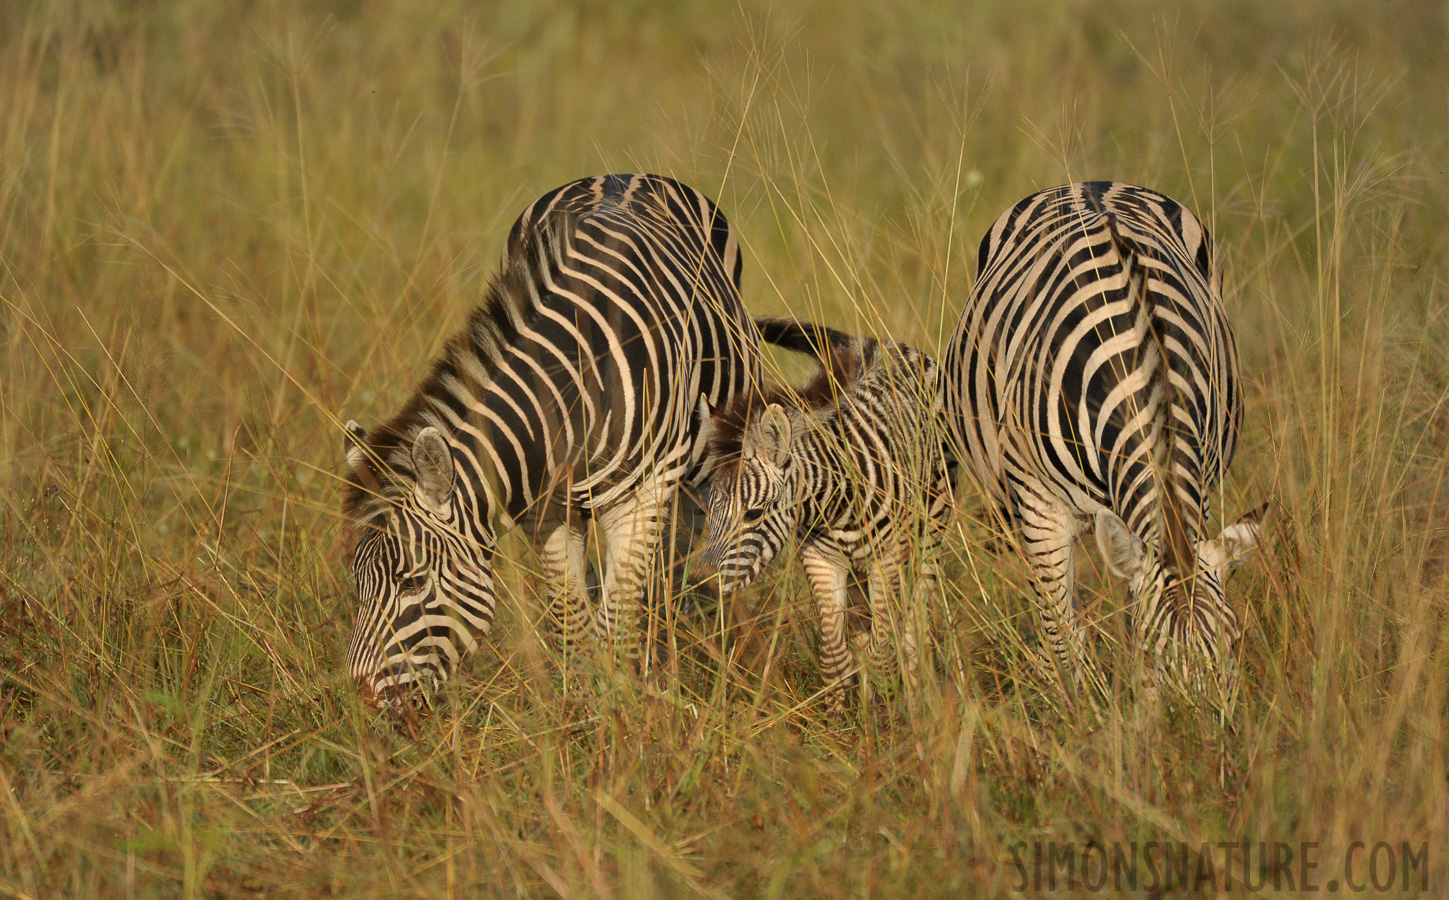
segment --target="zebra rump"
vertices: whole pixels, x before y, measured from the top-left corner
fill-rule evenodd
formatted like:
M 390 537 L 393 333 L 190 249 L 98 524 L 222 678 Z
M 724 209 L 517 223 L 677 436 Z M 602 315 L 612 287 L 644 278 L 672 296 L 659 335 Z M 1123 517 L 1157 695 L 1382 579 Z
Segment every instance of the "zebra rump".
M 1241 428 L 1242 406 L 1237 349 L 1221 298 L 1221 271 L 1210 235 L 1195 215 L 1161 193 L 1112 181 L 1059 186 L 1027 197 L 1000 216 L 980 243 L 977 279 L 942 362 L 945 414 L 961 458 L 1018 532 L 1039 600 L 1044 642 L 1067 670 L 1102 684 L 1099 670 L 1086 655 L 1085 628 L 1074 586 L 1074 541 L 1080 533 L 1092 528 L 1110 571 L 1127 581 L 1138 643 L 1154 660 L 1154 675 L 1198 691 L 1216 681 L 1215 705 L 1236 686 L 1233 647 L 1241 632 L 1236 614 L 1224 598 L 1224 575 L 1258 541 L 1260 509 L 1208 540 L 1203 539 L 1212 495 L 1232 460 Z

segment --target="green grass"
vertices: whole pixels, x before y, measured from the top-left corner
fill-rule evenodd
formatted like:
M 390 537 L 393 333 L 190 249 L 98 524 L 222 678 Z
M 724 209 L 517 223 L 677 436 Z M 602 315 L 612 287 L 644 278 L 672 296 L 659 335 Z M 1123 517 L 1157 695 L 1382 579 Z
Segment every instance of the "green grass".
M 1449 884 L 1445 598 L 1449 593 L 1449 209 L 1448 20 L 1440 3 L 1046 3 L 581 4 L 577 6 L 295 2 L 53 2 L 0 9 L 0 895 L 95 896 L 954 896 L 1008 894 L 1019 881 L 1011 850 L 1019 841 L 1320 841 L 1319 883 L 1341 876 L 1351 841 L 1427 842 L 1431 888 Z M 1073 717 L 1021 675 L 1020 655 L 1035 639 L 1021 564 L 991 551 L 981 500 L 965 487 L 945 600 L 932 611 L 937 669 L 915 697 L 855 723 L 832 722 L 804 702 L 818 687 L 804 578 L 783 564 L 746 598 L 750 637 L 727 640 L 706 623 L 680 629 L 676 662 L 648 681 L 597 674 L 590 699 L 565 697 L 528 623 L 527 554 L 509 540 L 503 620 L 434 718 L 398 731 L 362 712 L 341 669 L 355 601 L 337 544 L 343 419 L 375 423 L 397 408 L 495 271 L 506 227 L 533 197 L 574 177 L 616 170 L 675 175 L 718 198 L 746 245 L 745 305 L 760 314 L 786 311 L 940 350 L 970 287 L 978 238 L 999 212 L 1032 190 L 1083 177 L 1123 179 L 1161 189 L 1199 211 L 1222 247 L 1247 384 L 1244 445 L 1216 506 L 1230 518 L 1273 496 L 1267 544 L 1228 589 L 1245 614 L 1244 690 L 1229 734 L 1189 708 L 1150 718 L 1126 700 L 1099 718 Z M 1124 593 L 1086 571 L 1094 609 L 1113 610 Z

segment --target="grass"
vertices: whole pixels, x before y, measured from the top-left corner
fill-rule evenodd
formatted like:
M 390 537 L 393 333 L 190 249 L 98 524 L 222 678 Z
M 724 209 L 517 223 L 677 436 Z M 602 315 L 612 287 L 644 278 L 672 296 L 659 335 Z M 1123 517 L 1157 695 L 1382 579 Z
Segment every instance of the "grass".
M 1422 871 L 1434 891 L 1449 883 L 1445 598 L 1449 591 L 1449 338 L 1446 18 L 1439 4 L 1133 2 L 690 4 L 467 4 L 58 2 L 0 10 L 0 895 L 13 896 L 955 896 L 1012 894 L 1020 842 L 1318 841 L 1318 883 L 1347 877 L 1342 857 L 1353 841 L 1428 844 Z M 940 349 L 971 286 L 976 241 L 999 212 L 1030 191 L 1077 178 L 1118 178 L 1159 188 L 1200 212 L 1222 247 L 1247 384 L 1244 444 L 1217 505 L 1230 518 L 1273 496 L 1268 543 L 1228 589 L 1245 613 L 1245 690 L 1228 733 L 1186 708 L 1149 720 L 1126 701 L 1098 720 L 1070 716 L 1019 676 L 1033 616 L 1020 563 L 993 551 L 979 498 L 965 488 L 944 601 L 932 610 L 938 667 L 916 698 L 857 723 L 830 722 L 804 701 L 818 688 L 804 578 L 784 565 L 748 597 L 757 639 L 728 641 L 705 623 L 681 629 L 676 664 L 646 682 L 598 674 L 596 701 L 564 699 L 532 632 L 521 547 L 502 566 L 510 607 L 439 713 L 408 732 L 362 712 L 341 669 L 355 601 L 337 544 L 343 419 L 376 423 L 398 406 L 494 272 L 506 228 L 529 200 L 568 179 L 606 171 L 661 171 L 717 196 L 746 244 L 745 303 L 759 314 L 787 311 Z M 1096 610 L 1113 610 L 1124 592 L 1086 572 Z M 1193 894 L 1180 880 L 1156 895 Z

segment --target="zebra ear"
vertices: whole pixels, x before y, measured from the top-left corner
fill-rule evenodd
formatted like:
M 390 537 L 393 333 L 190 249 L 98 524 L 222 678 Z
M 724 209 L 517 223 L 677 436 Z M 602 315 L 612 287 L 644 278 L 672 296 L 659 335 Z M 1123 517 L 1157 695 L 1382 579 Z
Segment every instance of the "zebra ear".
M 366 449 L 366 431 L 354 420 L 348 420 L 345 426 L 345 445 L 346 461 L 349 468 L 355 471 L 359 470 L 367 460 Z
M 412 450 L 413 466 L 416 478 L 416 492 L 425 504 L 434 511 L 441 512 L 446 506 L 447 501 L 453 490 L 454 468 L 451 450 L 437 427 L 428 426 L 422 429 L 415 438 Z
M 784 408 L 779 404 L 772 403 L 768 406 L 755 429 L 756 434 L 754 454 L 776 468 L 783 468 L 789 459 L 792 436 L 792 427 Z
M 1099 548 L 1110 572 L 1118 578 L 1130 580 L 1140 572 L 1145 558 L 1145 547 L 1143 541 L 1131 531 L 1120 517 L 1110 510 L 1104 508 L 1097 511 L 1095 519 L 1095 534 Z
M 1244 515 L 1240 519 L 1224 528 L 1218 537 L 1203 544 L 1199 551 L 1199 561 L 1204 568 L 1224 567 L 1224 574 L 1237 566 L 1245 556 L 1257 546 L 1261 538 L 1262 520 L 1269 508 L 1268 502 Z
M 708 397 L 702 394 L 697 405 L 698 426 L 700 439 L 706 446 L 713 440 L 714 430 L 714 424 L 713 419 L 714 409 L 709 402 Z

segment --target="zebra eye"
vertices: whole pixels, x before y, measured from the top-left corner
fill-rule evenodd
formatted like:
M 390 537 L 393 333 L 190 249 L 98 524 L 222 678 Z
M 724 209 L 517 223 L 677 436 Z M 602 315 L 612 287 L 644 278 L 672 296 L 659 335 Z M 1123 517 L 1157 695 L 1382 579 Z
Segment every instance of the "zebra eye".
M 411 594 L 422 590 L 427 585 L 427 579 L 426 575 L 421 573 L 402 577 L 398 581 L 398 587 L 400 592 L 404 594 Z
M 764 509 L 759 507 L 753 507 L 746 510 L 743 515 L 743 521 L 747 523 L 753 523 L 759 521 L 764 515 Z

